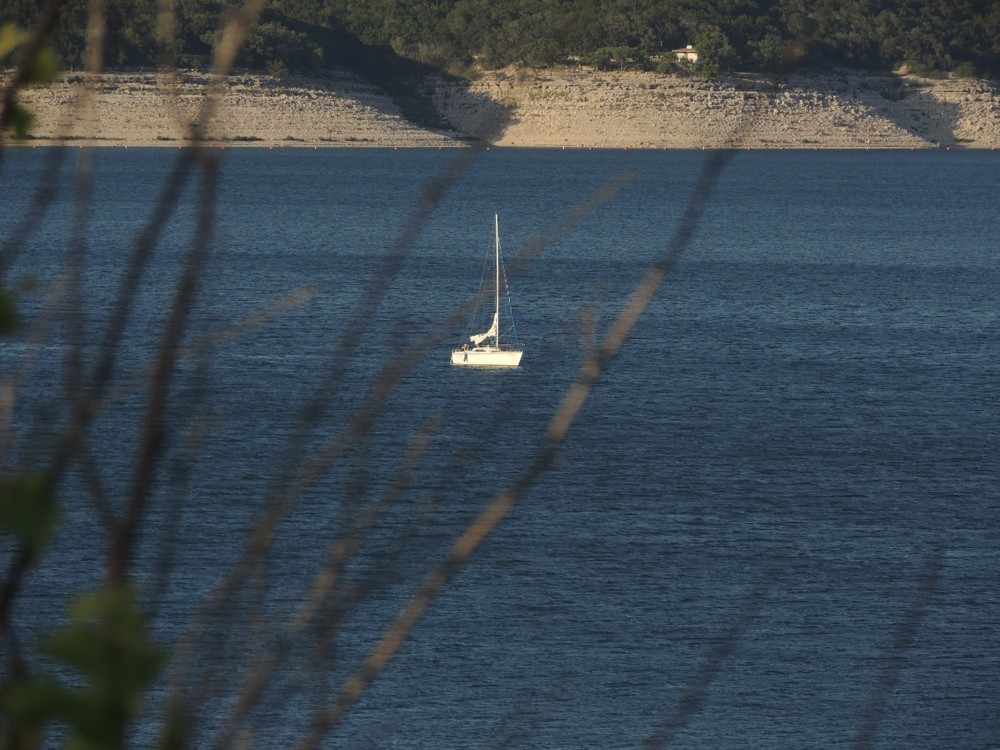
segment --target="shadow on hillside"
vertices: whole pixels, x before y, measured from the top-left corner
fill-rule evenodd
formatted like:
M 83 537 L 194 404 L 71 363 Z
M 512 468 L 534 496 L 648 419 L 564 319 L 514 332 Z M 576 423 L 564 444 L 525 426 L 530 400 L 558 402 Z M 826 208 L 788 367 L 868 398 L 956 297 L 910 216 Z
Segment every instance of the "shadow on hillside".
M 929 87 L 895 76 L 883 76 L 868 78 L 861 84 L 875 94 L 873 107 L 896 126 L 934 146 L 947 147 L 961 145 L 956 133 L 958 124 L 962 113 L 959 105 L 942 100 L 934 95 Z
M 862 73 L 840 71 L 835 77 L 840 94 L 848 100 L 860 102 L 882 118 L 909 134 L 932 146 L 949 147 L 961 145 L 957 135 L 957 127 L 962 114 L 960 106 L 943 100 L 936 96 L 930 86 L 890 73 Z
M 273 19 L 293 30 L 307 35 L 322 46 L 324 67 L 349 71 L 384 92 L 398 108 L 404 118 L 419 127 L 455 134 L 457 138 L 491 141 L 507 127 L 511 119 L 510 109 L 481 94 L 474 93 L 466 80 L 447 73 L 436 67 L 397 55 L 391 48 L 366 45 L 354 35 L 342 29 L 323 27 L 276 15 Z M 483 114 L 475 133 L 461 132 L 456 124 L 449 121 L 438 108 L 433 100 L 434 81 L 440 81 L 461 95 L 467 106 Z
M 795 95 L 809 106 L 825 106 L 835 100 L 849 112 L 842 125 L 849 128 L 857 115 L 864 116 L 859 107 L 931 146 L 944 148 L 963 145 L 966 141 L 958 138 L 957 129 L 963 112 L 960 106 L 936 96 L 932 87 L 926 83 L 892 74 L 837 70 L 830 72 L 811 70 L 795 70 L 783 75 L 735 74 L 725 80 L 727 84 L 738 90 L 759 92 L 772 95 L 786 92 Z M 885 134 L 888 140 L 899 143 L 899 134 Z

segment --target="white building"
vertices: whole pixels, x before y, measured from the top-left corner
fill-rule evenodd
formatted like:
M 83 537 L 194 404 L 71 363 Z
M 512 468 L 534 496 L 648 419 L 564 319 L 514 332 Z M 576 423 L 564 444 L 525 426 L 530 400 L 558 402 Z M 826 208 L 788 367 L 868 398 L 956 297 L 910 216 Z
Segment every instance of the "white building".
M 698 59 L 698 55 L 697 50 L 690 44 L 684 48 L 676 49 L 672 51 L 678 61 L 681 61 L 695 63 Z

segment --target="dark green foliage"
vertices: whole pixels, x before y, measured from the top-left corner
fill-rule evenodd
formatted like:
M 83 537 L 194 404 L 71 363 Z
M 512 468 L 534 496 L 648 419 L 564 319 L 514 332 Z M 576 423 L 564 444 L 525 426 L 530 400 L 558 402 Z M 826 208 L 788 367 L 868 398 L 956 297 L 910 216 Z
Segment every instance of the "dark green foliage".
M 244 63 L 260 70 L 312 72 L 336 59 L 341 68 L 356 64 L 330 45 L 346 34 L 367 47 L 380 48 L 418 63 L 454 70 L 477 64 L 491 69 L 517 63 L 541 67 L 571 58 L 597 61 L 600 67 L 643 67 L 640 62 L 689 43 L 707 43 L 707 59 L 698 62 L 703 75 L 734 69 L 783 72 L 799 64 L 886 69 L 905 64 L 915 71 L 1000 75 L 1000 4 L 976 0 L 552 0 L 277 0 L 269 4 L 267 17 L 248 42 Z M 109 0 L 105 61 L 108 66 L 153 65 L 160 55 L 155 36 L 157 0 Z M 177 37 L 173 50 L 182 62 L 195 62 L 205 57 L 216 36 L 223 4 L 211 1 L 179 0 Z M 67 0 L 54 43 L 70 68 L 82 65 L 87 0 Z M 0 22 L 13 21 L 29 28 L 38 6 L 29 0 L 10 0 L 0 8 Z M 631 49 L 630 55 L 609 55 L 608 50 Z
M 130 723 L 141 711 L 142 699 L 165 662 L 165 652 L 150 640 L 145 620 L 131 587 L 112 585 L 93 593 L 80 596 L 73 605 L 66 625 L 46 640 L 41 651 L 62 668 L 75 674 L 73 687 L 47 673 L 30 675 L 26 666 L 14 653 L 8 656 L 0 685 L 0 745 L 24 748 L 45 748 L 46 733 L 58 724 L 67 728 L 71 738 L 68 746 L 84 750 L 121 747 Z M 44 553 L 61 514 L 49 472 L 20 472 L 0 478 L 0 541 L 14 542 L 21 551 L 16 563 L 8 570 L 0 623 L 7 634 L 9 597 L 23 573 Z
M 140 714 L 143 697 L 165 662 L 165 653 L 150 640 L 145 620 L 130 588 L 113 586 L 80 597 L 73 605 L 68 624 L 46 641 L 44 651 L 59 664 L 73 671 L 78 678 L 72 687 L 48 674 L 7 680 L 0 687 L 0 712 L 6 717 L 8 738 L 21 747 L 43 747 L 46 730 L 57 724 L 67 727 L 70 733 L 70 747 L 91 750 L 122 747 L 130 722 Z
M 293 31 L 279 21 L 265 21 L 252 28 L 249 33 L 244 48 L 245 57 L 253 67 L 265 68 L 271 73 L 278 76 L 285 75 L 292 71 L 313 72 L 321 67 L 323 56 L 323 49 L 305 33 Z
M 601 70 L 626 69 L 633 69 L 644 70 L 649 68 L 649 59 L 638 49 L 624 46 L 618 47 L 603 47 L 583 55 L 581 59 L 585 63 Z
M 36 53 L 26 67 L 25 84 L 46 84 L 54 80 L 60 68 L 58 56 L 51 46 L 37 48 Z M 18 54 L 30 35 L 14 23 L 6 20 L 0 15 L 0 66 L 6 67 L 10 63 L 22 64 Z M 19 104 L 16 95 L 3 103 L 0 130 L 10 129 L 15 139 L 22 140 L 28 137 L 33 115 Z M 13 300 L 6 291 L 0 289 L 0 334 L 8 332 L 14 324 L 16 319 Z
M 27 551 L 29 560 L 37 558 L 47 545 L 59 517 L 59 510 L 48 475 L 36 472 L 0 478 L 0 535 L 10 535 Z
M 701 75 L 708 78 L 717 76 L 722 72 L 731 72 L 739 66 L 739 59 L 735 48 L 727 36 L 720 28 L 713 26 L 707 26 L 699 32 L 695 39 L 695 45 L 699 56 L 695 67 Z
M 12 334 L 18 326 L 18 318 L 16 302 L 14 295 L 5 289 L 0 288 L 0 336 Z

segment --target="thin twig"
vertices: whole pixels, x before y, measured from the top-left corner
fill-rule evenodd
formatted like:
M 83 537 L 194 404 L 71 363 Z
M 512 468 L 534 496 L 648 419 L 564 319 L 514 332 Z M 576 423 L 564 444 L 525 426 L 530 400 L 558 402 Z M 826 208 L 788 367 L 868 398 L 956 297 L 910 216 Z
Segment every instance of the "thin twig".
M 660 750 L 669 746 L 680 732 L 700 710 L 708 694 L 708 690 L 718 676 L 725 662 L 759 613 L 777 579 L 778 570 L 770 570 L 753 590 L 745 603 L 740 609 L 737 617 L 726 632 L 713 644 L 704 663 L 697 671 L 688 688 L 679 700 L 674 713 L 642 746 L 648 750 Z
M 237 592 L 250 576 L 250 571 L 264 555 L 278 526 L 316 478 L 366 435 L 396 387 L 424 353 L 445 339 L 462 320 L 475 300 L 474 296 L 467 301 L 456 305 L 452 312 L 442 318 L 434 329 L 401 352 L 373 385 L 361 406 L 355 411 L 349 424 L 321 450 L 305 463 L 296 475 L 287 482 L 280 497 L 274 502 L 258 526 L 243 556 L 192 623 L 190 632 L 178 652 L 174 680 L 174 703 L 180 702 L 179 690 L 182 685 L 197 643 L 211 613 L 220 610 Z M 545 247 L 583 220 L 599 207 L 612 199 L 635 178 L 631 175 L 623 175 L 600 187 L 552 228 L 527 245 L 518 256 L 520 269 Z
M 313 577 L 309 594 L 300 604 L 291 621 L 266 660 L 256 665 L 246 677 L 241 697 L 231 712 L 221 736 L 213 746 L 222 749 L 231 743 L 240 723 L 256 705 L 269 681 L 286 658 L 299 637 L 315 620 L 338 587 L 346 565 L 353 558 L 385 512 L 398 503 L 409 486 L 414 471 L 419 467 L 436 431 L 436 426 L 432 424 L 425 427 L 413 440 L 401 465 L 384 493 L 378 500 L 359 512 L 349 529 L 335 540 L 329 547 L 327 561 Z M 349 600 L 357 600 L 358 596 L 352 595 Z
M 39 178 L 31 200 L 16 226 L 8 235 L 0 248 L 0 282 L 2 282 L 7 273 L 14 265 L 19 254 L 33 232 L 39 227 L 58 193 L 60 182 L 57 177 L 66 155 L 65 149 L 53 148 L 46 150 L 44 158 L 45 166 L 39 170 Z
M 299 745 L 299 750 L 311 750 L 318 747 L 324 736 L 341 722 L 355 703 L 392 659 L 440 592 L 485 540 L 503 521 L 524 495 L 552 465 L 563 441 L 604 370 L 623 344 L 665 278 L 689 243 L 705 209 L 710 194 L 727 159 L 724 152 L 714 152 L 707 161 L 675 235 L 665 252 L 643 279 L 594 356 L 583 364 L 581 375 L 571 388 L 550 422 L 546 438 L 532 462 L 510 488 L 499 494 L 457 540 L 444 561 L 427 575 L 417 592 L 404 607 L 386 633 L 361 666 L 344 684 L 332 705 L 317 716 L 311 732 Z
M 186 265 L 179 280 L 173 304 L 162 335 L 160 350 L 151 383 L 136 465 L 129 491 L 123 517 L 114 537 L 109 564 L 109 581 L 120 584 L 125 581 L 137 530 L 150 492 L 155 469 L 162 452 L 163 426 L 162 421 L 177 352 L 196 293 L 210 245 L 214 221 L 218 164 L 214 157 L 204 154 L 202 158 L 202 187 L 201 210 Z
M 917 581 L 917 589 L 913 601 L 900 622 L 888 651 L 882 661 L 882 668 L 867 702 L 865 712 L 858 731 L 851 745 L 856 750 L 866 750 L 874 746 L 878 727 L 884 715 L 888 699 L 896 685 L 908 654 L 912 649 L 922 622 L 937 591 L 943 563 L 943 549 L 936 545 L 926 556 Z

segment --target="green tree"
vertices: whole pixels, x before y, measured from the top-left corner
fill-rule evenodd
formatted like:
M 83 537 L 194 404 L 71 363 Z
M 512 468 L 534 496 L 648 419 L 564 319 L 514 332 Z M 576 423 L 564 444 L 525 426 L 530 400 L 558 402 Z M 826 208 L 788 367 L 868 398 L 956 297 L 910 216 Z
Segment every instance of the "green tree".
M 504 0 L 500 3 L 481 0 L 277 0 L 269 5 L 269 22 L 281 24 L 300 36 L 254 40 L 255 50 L 243 60 L 263 70 L 271 64 L 266 55 L 274 54 L 277 67 L 310 71 L 316 66 L 315 48 L 321 48 L 320 60 L 344 60 L 330 32 L 349 32 L 367 46 L 392 49 L 398 55 L 444 68 L 476 63 L 495 68 L 517 62 L 546 66 L 568 57 L 588 57 L 602 49 L 631 48 L 646 57 L 695 41 L 707 28 L 717 32 L 707 39 L 710 60 L 702 64 L 703 72 L 743 69 L 778 72 L 796 61 L 819 66 L 837 65 L 887 69 L 903 62 L 925 71 L 972 70 L 993 76 L 1000 74 L 1000 37 L 995 4 L 961 0 L 720 0 Z M 109 0 L 106 66 L 155 64 L 159 51 L 155 33 L 158 4 L 156 0 Z M 178 0 L 176 54 L 189 63 L 206 57 L 216 37 L 222 4 L 215 0 Z M 88 0 L 65 0 L 54 44 L 69 67 L 81 67 Z M 24 27 L 31 23 L 38 6 L 30 0 L 10 0 L 0 8 L 0 22 L 13 21 Z M 288 44 L 302 44 L 305 48 L 299 55 Z
M 695 46 L 698 52 L 698 60 L 695 66 L 696 71 L 705 78 L 713 78 L 724 72 L 730 72 L 735 68 L 737 61 L 736 51 L 723 31 L 717 27 L 707 26 L 702 29 L 695 39 Z
M 322 62 L 322 48 L 314 42 L 304 33 L 293 31 L 278 21 L 268 21 L 256 25 L 249 31 L 245 45 L 244 59 L 254 68 L 266 67 L 273 75 L 285 75 L 291 71 L 308 72 L 318 70 Z

